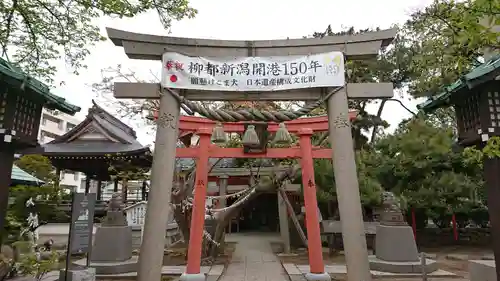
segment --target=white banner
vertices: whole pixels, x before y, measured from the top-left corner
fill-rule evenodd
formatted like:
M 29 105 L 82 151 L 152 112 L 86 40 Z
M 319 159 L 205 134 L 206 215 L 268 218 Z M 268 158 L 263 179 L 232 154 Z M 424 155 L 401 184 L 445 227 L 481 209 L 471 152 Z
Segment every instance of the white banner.
M 320 87 L 331 87 L 344 86 L 345 82 L 344 71 L 344 60 L 342 52 L 334 52 L 303 56 L 256 57 L 224 58 L 189 57 L 176 53 L 168 52 L 163 55 L 162 79 L 161 83 L 163 87 L 172 88 L 221 91 L 275 91 L 293 89 Z

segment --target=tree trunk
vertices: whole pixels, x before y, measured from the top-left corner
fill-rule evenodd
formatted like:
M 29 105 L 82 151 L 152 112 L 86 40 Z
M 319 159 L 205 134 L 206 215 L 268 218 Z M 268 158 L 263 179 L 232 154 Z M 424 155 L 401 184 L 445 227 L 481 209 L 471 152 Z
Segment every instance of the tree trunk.
M 214 234 L 213 240 L 220 245 L 223 245 L 224 241 L 226 227 L 229 225 L 230 221 L 240 213 L 241 209 L 258 196 L 259 192 L 254 188 L 247 194 L 243 197 L 234 203 L 227 210 L 223 211 L 216 215 L 217 225 Z M 209 247 L 206 252 L 210 257 L 215 258 L 219 252 L 219 245 L 212 243 Z
M 174 218 L 181 233 L 185 242 L 187 243 L 189 242 L 190 234 L 190 227 L 188 217 L 190 216 L 191 210 L 187 211 L 183 211 L 181 207 L 176 207 L 172 209 L 174 213 Z
M 308 244 L 306 236 L 300 224 L 291 204 L 285 191 L 281 188 L 277 189 L 279 191 L 284 200 L 293 223 L 298 232 L 299 235 L 305 247 L 307 247 Z
M 376 116 L 380 119 L 381 119 L 381 115 L 386 102 L 387 102 L 387 99 L 383 99 L 381 102 Z M 379 124 L 375 124 L 373 127 L 372 132 L 371 139 L 370 137 L 370 142 L 372 143 L 374 142 L 377 135 L 377 131 L 379 126 L 377 125 Z

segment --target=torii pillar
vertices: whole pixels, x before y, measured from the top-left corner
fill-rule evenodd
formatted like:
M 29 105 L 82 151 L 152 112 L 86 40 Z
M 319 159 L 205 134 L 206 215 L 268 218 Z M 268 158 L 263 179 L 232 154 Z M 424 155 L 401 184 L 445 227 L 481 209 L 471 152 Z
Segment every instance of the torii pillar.
M 380 48 L 389 45 L 398 31 L 394 29 L 351 35 L 303 39 L 252 41 L 232 41 L 168 37 L 134 33 L 107 28 L 108 36 L 117 46 L 122 46 L 128 57 L 134 59 L 161 60 L 164 53 L 182 50 L 183 54 L 194 57 L 209 57 L 288 56 L 294 55 L 305 56 L 312 54 L 340 51 L 349 59 L 364 59 L 377 57 Z M 333 149 L 334 170 L 342 225 L 344 246 L 347 264 L 347 279 L 351 281 L 370 281 L 371 277 L 362 215 L 360 198 L 347 103 L 347 98 L 364 99 L 389 98 L 393 96 L 393 88 L 391 83 L 355 83 L 346 85 L 328 100 L 328 113 L 330 125 L 330 138 Z M 152 183 L 152 193 L 149 199 L 145 225 L 144 238 L 139 259 L 138 280 L 143 281 L 159 280 L 161 275 L 163 248 L 157 245 L 163 245 L 167 213 L 170 199 L 174 167 L 177 131 L 161 124 L 178 124 L 178 103 L 168 94 L 159 95 L 163 91 L 158 83 L 115 83 L 114 96 L 120 98 L 160 99 L 160 112 L 153 166 Z M 181 95 L 192 101 L 234 101 L 265 100 L 284 101 L 296 100 L 307 101 L 315 101 L 325 95 L 325 88 L 305 88 L 286 92 L 199 91 L 183 90 Z M 322 273 L 313 272 L 305 277 L 310 280 L 326 281 L 331 279 L 322 269 Z M 200 275 L 183 274 L 182 280 L 202 280 Z

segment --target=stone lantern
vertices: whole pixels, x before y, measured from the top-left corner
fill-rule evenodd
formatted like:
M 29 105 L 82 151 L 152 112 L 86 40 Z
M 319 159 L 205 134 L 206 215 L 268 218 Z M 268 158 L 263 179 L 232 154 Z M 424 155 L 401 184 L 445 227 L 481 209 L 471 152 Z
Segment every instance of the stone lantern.
M 473 146 L 480 148 L 484 147 L 490 138 L 494 136 L 500 136 L 500 82 L 498 78 L 500 74 L 500 55 L 491 58 L 483 64 L 477 67 L 454 83 L 444 89 L 445 90 L 417 107 L 425 112 L 431 112 L 438 108 L 451 106 L 455 109 L 458 131 L 458 144 L 464 147 Z M 484 158 L 484 176 L 487 189 L 488 209 L 491 225 L 493 248 L 496 263 L 489 266 L 489 270 L 494 271 L 495 264 L 500 266 L 500 158 Z M 496 265 L 496 279 L 500 281 L 500 267 Z M 476 271 L 484 273 L 489 271 L 485 268 Z M 482 276 L 474 279 L 483 279 Z M 479 263 L 482 267 L 484 262 Z M 471 264 L 471 273 L 473 267 Z
M 51 94 L 48 87 L 39 81 L 30 77 L 21 70 L 8 62 L 0 58 L 0 229 L 4 229 L 5 215 L 8 205 L 8 201 L 9 187 L 11 179 L 11 171 L 14 159 L 14 153 L 23 149 L 38 146 L 37 139 L 41 116 L 42 108 L 55 109 L 73 115 L 81 109 L 68 103 L 62 98 Z

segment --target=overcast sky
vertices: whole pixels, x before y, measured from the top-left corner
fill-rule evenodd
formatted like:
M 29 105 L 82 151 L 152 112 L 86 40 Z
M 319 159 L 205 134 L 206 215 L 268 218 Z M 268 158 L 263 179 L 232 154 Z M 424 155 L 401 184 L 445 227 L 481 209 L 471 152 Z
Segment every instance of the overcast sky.
M 333 30 L 339 30 L 345 27 L 367 28 L 372 27 L 390 28 L 392 24 L 404 22 L 411 11 L 425 6 L 433 0 L 336 0 L 315 0 L 301 1 L 279 0 L 254 0 L 250 1 L 234 0 L 191 0 L 191 5 L 199 11 L 196 18 L 173 23 L 170 36 L 236 40 L 267 40 L 271 39 L 298 38 L 323 30 L 330 24 Z M 122 48 L 114 46 L 109 40 L 98 44 L 90 49 L 91 53 L 86 61 L 89 69 L 83 70 L 79 76 L 72 75 L 67 67 L 61 62 L 56 81 L 64 81 L 65 85 L 55 88 L 54 93 L 64 97 L 70 102 L 83 108 L 77 116 L 83 119 L 91 102 L 96 96 L 91 90 L 90 84 L 101 81 L 101 69 L 119 64 L 124 68 L 133 70 L 143 79 L 150 79 L 155 75 L 159 77 L 161 66 L 159 62 L 132 60 L 127 58 Z M 106 26 L 134 32 L 162 35 L 169 35 L 161 25 L 155 12 L 151 12 L 131 19 L 120 19 L 102 18 L 98 22 L 104 36 Z M 391 131 L 403 118 L 407 118 L 411 115 L 396 102 L 389 102 L 385 107 L 383 118 L 391 123 Z M 138 132 L 140 141 L 144 144 L 150 144 L 154 138 L 133 124 L 129 122 Z M 403 97 L 402 102 L 413 110 L 419 102 Z M 377 106 L 373 105 L 368 110 L 372 113 L 376 112 Z

